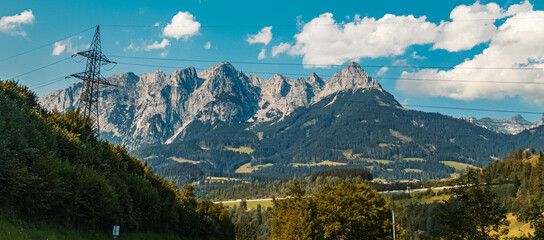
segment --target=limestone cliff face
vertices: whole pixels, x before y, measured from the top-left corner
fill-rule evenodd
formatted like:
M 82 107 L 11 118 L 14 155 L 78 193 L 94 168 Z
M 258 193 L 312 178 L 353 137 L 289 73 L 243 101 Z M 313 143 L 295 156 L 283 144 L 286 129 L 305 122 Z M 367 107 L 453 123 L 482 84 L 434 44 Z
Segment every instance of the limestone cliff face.
M 146 73 L 138 76 L 132 73 L 117 74 L 109 77 L 108 81 L 118 86 L 104 88 L 100 96 L 100 131 L 104 138 L 117 144 L 125 145 L 130 149 L 135 149 L 143 145 L 166 144 L 183 137 L 185 128 L 192 123 L 199 121 L 213 124 L 217 122 L 236 124 L 244 122 L 262 122 L 279 121 L 299 107 L 307 107 L 325 97 L 340 91 L 360 89 L 381 89 L 379 83 L 368 75 L 357 63 L 351 63 L 344 69 L 338 72 L 328 81 L 314 73 L 306 78 L 291 79 L 277 74 L 267 80 L 238 71 L 229 62 L 221 62 L 198 74 L 194 67 L 174 71 L 171 75 L 158 70 L 153 73 Z M 60 111 L 66 111 L 78 105 L 81 86 L 80 82 L 65 89 L 57 90 L 40 98 L 39 102 L 48 109 L 56 109 Z
M 473 117 L 471 118 L 465 118 L 465 120 L 474 124 L 480 126 L 498 133 L 508 134 L 515 135 L 525 130 L 535 128 L 543 125 L 544 115 L 542 119 L 536 122 L 532 122 L 525 119 L 520 115 L 513 116 L 515 117 L 504 119 L 500 119 L 485 117 L 486 118 L 477 119 Z

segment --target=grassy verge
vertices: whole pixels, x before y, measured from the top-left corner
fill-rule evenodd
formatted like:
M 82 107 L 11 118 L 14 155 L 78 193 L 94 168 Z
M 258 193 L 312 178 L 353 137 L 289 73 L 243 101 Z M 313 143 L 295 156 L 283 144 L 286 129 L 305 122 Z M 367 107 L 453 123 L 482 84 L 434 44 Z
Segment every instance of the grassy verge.
M 109 240 L 114 239 L 110 231 L 104 232 L 98 231 L 82 230 L 64 227 L 56 225 L 40 224 L 30 224 L 7 220 L 3 218 L 0 218 L 0 239 L 7 240 L 69 240 L 75 239 L 82 240 Z M 124 233 L 122 227 L 119 238 L 119 239 L 128 240 L 157 240 L 161 239 L 170 240 L 188 240 L 174 234 L 139 233 Z

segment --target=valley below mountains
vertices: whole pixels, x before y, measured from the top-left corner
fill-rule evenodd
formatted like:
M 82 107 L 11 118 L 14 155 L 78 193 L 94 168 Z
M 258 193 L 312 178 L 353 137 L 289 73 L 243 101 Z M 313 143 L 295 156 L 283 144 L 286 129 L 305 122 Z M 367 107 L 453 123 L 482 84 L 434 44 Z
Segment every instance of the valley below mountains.
M 130 152 L 146 162 L 158 173 L 181 184 L 213 179 L 233 179 L 241 181 L 245 178 L 261 179 L 298 177 L 333 168 L 365 168 L 375 177 L 390 180 L 448 178 L 457 171 L 467 167 L 482 167 L 506 155 L 512 150 L 542 147 L 544 140 L 544 129 L 541 122 L 533 123 L 514 117 L 512 121 L 467 119 L 406 109 L 357 63 L 352 63 L 329 79 L 320 78 L 315 72 L 306 78 L 293 79 L 277 74 L 267 80 L 238 71 L 229 62 L 222 62 L 199 73 L 192 67 L 175 71 L 171 74 L 160 71 L 138 75 L 131 73 L 112 75 L 107 80 L 119 87 L 104 88 L 99 98 L 101 137 L 109 142 L 125 146 Z M 79 83 L 43 96 L 38 101 L 47 109 L 64 112 L 77 106 L 81 87 Z

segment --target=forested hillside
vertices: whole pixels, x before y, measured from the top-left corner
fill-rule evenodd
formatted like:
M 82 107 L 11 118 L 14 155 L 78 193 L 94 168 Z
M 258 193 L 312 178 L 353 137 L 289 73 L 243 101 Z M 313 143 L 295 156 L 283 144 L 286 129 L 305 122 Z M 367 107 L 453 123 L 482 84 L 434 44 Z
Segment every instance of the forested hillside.
M 284 180 L 258 181 L 247 182 L 241 181 L 211 182 L 209 181 L 204 181 L 195 186 L 195 193 L 198 199 L 208 199 L 216 201 L 239 199 L 253 199 L 279 197 L 286 197 L 289 188 L 291 184 L 291 180 L 286 179 Z M 318 191 L 318 189 L 324 186 L 335 186 L 345 182 L 352 182 L 357 184 L 370 183 L 372 176 L 369 171 L 361 169 L 332 169 L 334 170 L 323 171 L 307 176 L 298 179 L 301 188 L 308 194 L 312 194 Z M 396 189 L 406 189 L 406 186 L 402 186 Z M 392 188 L 396 186 L 386 185 Z M 380 186 L 384 184 L 376 184 Z
M 263 124 L 251 127 L 249 123 L 239 125 L 217 122 L 213 124 L 201 122 L 193 124 L 185 129 L 186 135 L 184 141 L 177 141 L 170 144 L 144 147 L 134 152 L 136 156 L 146 160 L 160 174 L 181 184 L 196 182 L 208 176 L 246 178 L 264 180 L 270 179 L 300 177 L 333 168 L 361 168 L 369 170 L 373 176 L 390 180 L 415 179 L 433 179 L 448 178 L 463 166 L 456 169 L 455 165 L 482 167 L 507 154 L 511 149 L 537 147 L 544 139 L 539 128 L 525 131 L 515 136 L 496 133 L 474 125 L 464 120 L 435 113 L 429 113 L 405 109 L 386 91 L 374 89 L 366 90 L 348 90 L 326 97 L 307 108 L 298 108 L 279 122 Z M 248 166 L 242 171 L 244 165 Z
M 197 202 L 190 186 L 180 189 L 174 184 L 153 173 L 145 164 L 127 154 L 125 149 L 97 139 L 92 129 L 90 119 L 82 119 L 76 111 L 69 111 L 64 114 L 44 110 L 37 103 L 35 94 L 11 81 L 0 81 L 0 172 L 0 217 L 32 222 L 46 222 L 76 228 L 91 229 L 110 232 L 112 225 L 120 225 L 123 231 L 155 232 L 160 233 L 176 233 L 183 237 L 199 239 L 234 239 L 234 229 L 227 211 L 221 206 L 207 201 Z
M 509 193 L 505 202 L 509 203 L 509 210 L 523 220 L 529 220 L 543 213 L 544 213 L 544 152 L 536 153 L 533 148 L 533 151 L 514 151 L 502 161 L 495 163 L 484 169 L 483 174 L 485 178 L 492 179 L 492 184 L 509 185 L 512 187 L 505 192 Z
M 399 201 L 396 207 L 401 216 L 399 220 L 406 230 L 408 237 L 415 239 L 433 239 L 447 232 L 460 232 L 463 227 L 466 234 L 470 234 L 471 228 L 461 223 L 469 221 L 476 221 L 471 216 L 477 214 L 484 214 L 488 222 L 494 222 L 494 226 L 502 226 L 507 213 L 522 223 L 530 223 L 534 232 L 532 238 L 519 236 L 514 239 L 543 239 L 544 222 L 544 156 L 543 152 L 537 153 L 534 149 L 529 151 L 520 150 L 511 152 L 509 156 L 486 167 L 481 170 L 474 170 L 457 180 L 457 184 L 467 187 L 450 190 L 440 198 L 433 198 L 437 201 L 420 202 L 416 198 L 415 202 L 409 200 Z M 411 198 L 408 194 L 393 197 Z M 427 194 L 431 196 L 436 194 L 430 190 Z M 493 230 L 489 230 L 488 234 L 493 234 Z M 407 205 L 402 202 L 412 202 Z M 490 207 L 485 210 L 484 206 Z
M 102 137 L 114 143 L 126 145 L 133 155 L 145 161 L 159 174 L 174 181 L 179 185 L 194 184 L 208 177 L 232 177 L 253 180 L 284 179 L 309 175 L 319 171 L 342 167 L 368 169 L 375 177 L 388 180 L 448 178 L 465 165 L 483 167 L 508 154 L 511 149 L 538 147 L 544 143 L 543 127 L 527 130 L 516 135 L 498 133 L 475 124 L 470 120 L 434 113 L 412 110 L 404 107 L 357 63 L 353 62 L 327 80 L 313 74 L 305 78 L 292 79 L 277 74 L 267 80 L 237 70 L 230 63 L 221 62 L 199 73 L 192 67 L 174 71 L 171 75 L 160 71 L 138 75 L 130 73 L 112 75 L 107 80 L 122 87 L 106 89 L 101 93 L 100 114 Z M 81 83 L 43 96 L 39 101 L 49 109 L 59 108 L 61 112 L 76 108 Z

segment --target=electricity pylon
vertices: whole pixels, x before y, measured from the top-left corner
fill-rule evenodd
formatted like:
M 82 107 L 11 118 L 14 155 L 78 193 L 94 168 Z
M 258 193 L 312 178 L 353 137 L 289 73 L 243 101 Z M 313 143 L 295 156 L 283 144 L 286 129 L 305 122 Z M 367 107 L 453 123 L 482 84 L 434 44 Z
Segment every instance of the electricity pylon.
M 112 63 L 116 65 L 116 62 L 111 61 L 103 54 L 101 49 L 100 32 L 99 26 L 97 26 L 96 31 L 90 46 L 89 50 L 75 53 L 71 56 L 74 57 L 80 55 L 87 58 L 86 67 L 85 71 L 80 73 L 72 74 L 69 76 L 81 79 L 83 86 L 82 88 L 78 107 L 83 115 L 83 117 L 90 117 L 92 121 L 93 127 L 96 131 L 97 136 L 100 137 L 99 118 L 99 109 L 98 105 L 99 93 L 101 85 L 108 86 L 115 86 L 107 81 L 101 74 L 101 66 Z

